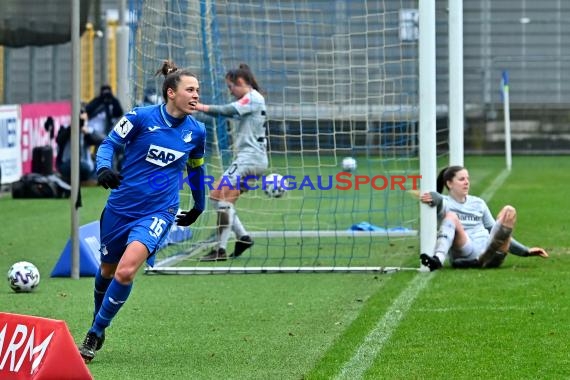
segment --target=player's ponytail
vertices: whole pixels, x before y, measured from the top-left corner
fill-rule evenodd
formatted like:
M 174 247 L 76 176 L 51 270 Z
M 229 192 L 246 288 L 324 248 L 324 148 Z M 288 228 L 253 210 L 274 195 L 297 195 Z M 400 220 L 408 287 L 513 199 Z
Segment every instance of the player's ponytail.
M 157 76 L 161 74 L 166 77 L 167 76 L 172 73 L 178 70 L 178 68 L 175 63 L 171 60 L 164 60 L 161 67 L 159 68 L 155 74 L 155 76 Z
M 438 193 L 442 193 L 445 186 L 448 190 L 447 182 L 452 180 L 458 171 L 465 169 L 464 167 L 460 166 L 449 166 L 451 167 L 446 167 L 441 170 L 438 175 L 436 183 L 436 189 Z
M 447 170 L 447 167 L 446 167 L 440 171 L 437 177 L 436 186 L 436 191 L 441 194 L 443 190 L 444 186 L 443 173 L 444 175 L 445 170 Z
M 157 71 L 154 76 L 163 75 L 165 78 L 162 88 L 162 95 L 165 102 L 168 100 L 167 93 L 169 88 L 176 90 L 181 77 L 186 76 L 197 78 L 195 74 L 188 70 L 183 69 L 179 69 L 175 63 L 171 60 L 164 60 L 161 67 Z
M 241 63 L 238 67 L 238 69 L 233 69 L 228 71 L 225 78 L 229 80 L 234 84 L 238 78 L 242 78 L 247 84 L 257 91 L 261 93 L 262 91 L 258 84 L 256 79 L 249 66 L 245 63 Z

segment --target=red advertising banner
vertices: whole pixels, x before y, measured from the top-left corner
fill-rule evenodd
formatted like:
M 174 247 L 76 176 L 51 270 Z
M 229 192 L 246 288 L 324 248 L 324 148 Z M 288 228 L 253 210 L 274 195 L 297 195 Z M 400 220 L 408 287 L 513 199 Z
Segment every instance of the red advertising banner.
M 85 364 L 64 321 L 24 315 L 5 313 L 0 313 L 0 379 L 9 380 L 90 380 L 92 376 Z
M 69 125 L 71 118 L 71 103 L 66 101 L 66 102 L 37 103 L 21 105 L 21 142 L 22 164 L 22 170 L 23 174 L 31 173 L 32 167 L 32 151 L 34 147 L 49 145 L 53 148 L 55 158 L 56 146 L 55 139 L 51 139 L 50 134 L 44 129 L 44 124 L 48 116 L 52 116 L 54 120 L 54 124 L 55 128 L 53 137 L 57 135 L 58 130 L 61 125 Z

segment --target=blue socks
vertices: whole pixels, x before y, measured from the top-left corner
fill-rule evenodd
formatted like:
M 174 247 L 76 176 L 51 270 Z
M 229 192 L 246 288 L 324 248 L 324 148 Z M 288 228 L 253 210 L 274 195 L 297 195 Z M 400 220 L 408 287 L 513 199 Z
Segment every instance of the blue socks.
M 101 306 L 95 318 L 94 324 L 89 331 L 95 333 L 99 336 L 103 335 L 104 330 L 109 326 L 112 320 L 126 301 L 131 291 L 133 284 L 124 285 L 113 279 L 107 289 Z
M 101 274 L 100 270 L 98 270 L 95 276 L 94 295 L 94 319 L 100 309 L 106 292 L 113 278 L 104 278 Z

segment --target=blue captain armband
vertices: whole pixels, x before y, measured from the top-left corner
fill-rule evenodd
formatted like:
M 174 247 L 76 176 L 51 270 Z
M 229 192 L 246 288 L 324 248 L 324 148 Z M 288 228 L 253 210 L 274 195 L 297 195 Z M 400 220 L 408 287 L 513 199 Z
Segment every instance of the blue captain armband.
M 189 158 L 187 161 L 187 165 L 191 168 L 196 168 L 202 166 L 204 163 L 204 158 Z

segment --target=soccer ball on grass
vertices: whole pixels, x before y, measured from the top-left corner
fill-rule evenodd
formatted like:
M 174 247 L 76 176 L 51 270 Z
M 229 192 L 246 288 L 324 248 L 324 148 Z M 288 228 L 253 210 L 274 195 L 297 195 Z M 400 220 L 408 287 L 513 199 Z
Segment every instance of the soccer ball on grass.
M 342 160 L 342 169 L 347 172 L 351 172 L 357 169 L 357 164 L 356 160 L 352 157 L 347 157 Z
M 264 191 L 266 195 L 272 198 L 279 198 L 283 196 L 286 192 L 284 186 L 288 186 L 287 182 L 281 174 L 273 173 L 265 176 Z
M 21 262 L 14 263 L 9 270 L 7 275 L 9 284 L 12 290 L 19 293 L 22 292 L 31 292 L 39 285 L 40 279 L 40 272 L 34 264 L 26 261 L 19 261 Z

